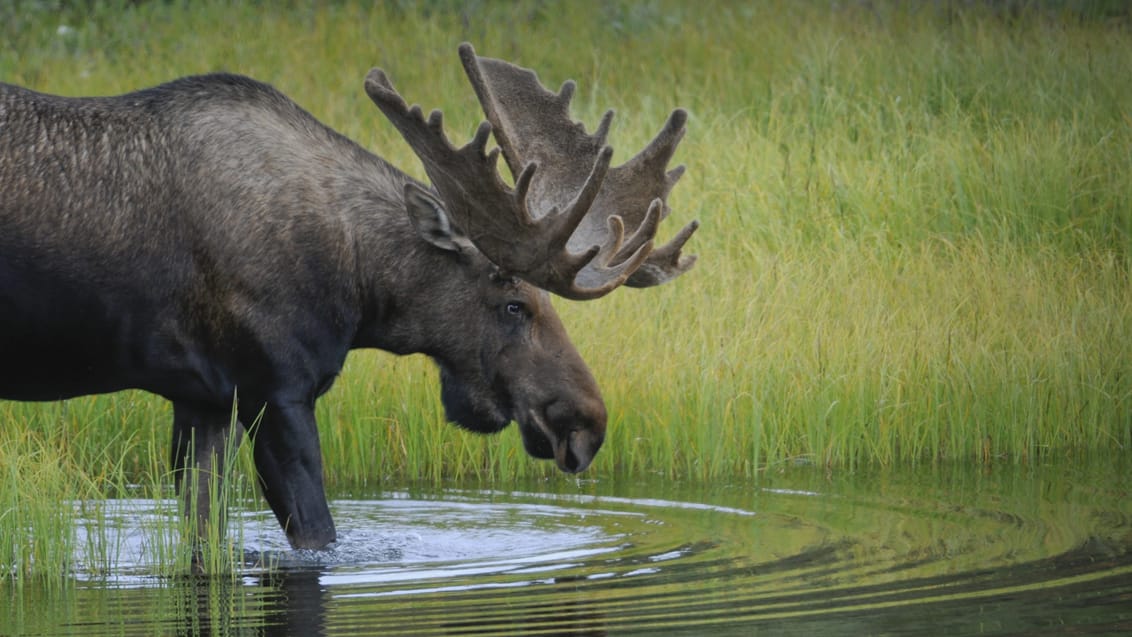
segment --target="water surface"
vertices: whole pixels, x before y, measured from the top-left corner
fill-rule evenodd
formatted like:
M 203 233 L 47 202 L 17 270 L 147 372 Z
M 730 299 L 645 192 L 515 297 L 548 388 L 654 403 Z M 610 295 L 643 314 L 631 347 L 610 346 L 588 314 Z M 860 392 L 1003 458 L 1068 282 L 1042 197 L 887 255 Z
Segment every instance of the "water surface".
M 1132 634 L 1132 504 L 1127 461 L 995 468 L 954 467 L 905 471 L 826 472 L 809 467 L 768 473 L 755 484 L 705 485 L 674 483 L 660 477 L 623 482 L 562 479 L 514 485 L 454 485 L 445 489 L 404 487 L 366 494 L 341 494 L 331 503 L 341 538 L 328 552 L 290 551 L 269 513 L 257 510 L 238 511 L 232 522 L 250 548 L 275 567 L 252 564 L 237 579 L 153 576 L 153 545 L 146 540 L 146 524 L 176 514 L 172 501 L 126 500 L 106 504 L 90 527 L 115 548 L 102 575 L 77 577 L 74 587 L 53 591 L 2 584 L 0 634 L 152 635 L 156 634 L 497 635 L 911 635 Z

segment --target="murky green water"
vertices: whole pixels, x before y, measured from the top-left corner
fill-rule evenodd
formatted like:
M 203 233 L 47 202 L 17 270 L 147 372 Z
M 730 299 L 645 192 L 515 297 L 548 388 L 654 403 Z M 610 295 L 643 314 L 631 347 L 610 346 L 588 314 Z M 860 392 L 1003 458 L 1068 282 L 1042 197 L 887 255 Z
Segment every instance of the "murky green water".
M 404 488 L 363 496 L 341 496 L 332 504 L 341 535 L 337 548 L 322 553 L 290 552 L 268 513 L 244 512 L 236 520 L 251 547 L 280 558 L 281 568 L 269 574 L 251 567 L 238 581 L 154 577 L 146 573 L 148 548 L 139 529 L 149 517 L 173 515 L 173 503 L 138 500 L 116 502 L 101 523 L 114 530 L 115 564 L 108 580 L 82 581 L 61 593 L 0 583 L 0 634 L 163 635 L 187 634 L 404 635 L 457 634 L 498 635 L 913 635 L 1132 634 L 1132 462 L 985 469 L 965 466 L 913 472 L 826 473 L 805 467 L 767 476 L 756 485 L 687 485 L 656 478 L 625 483 L 561 480 L 520 485 L 468 486 L 439 490 Z

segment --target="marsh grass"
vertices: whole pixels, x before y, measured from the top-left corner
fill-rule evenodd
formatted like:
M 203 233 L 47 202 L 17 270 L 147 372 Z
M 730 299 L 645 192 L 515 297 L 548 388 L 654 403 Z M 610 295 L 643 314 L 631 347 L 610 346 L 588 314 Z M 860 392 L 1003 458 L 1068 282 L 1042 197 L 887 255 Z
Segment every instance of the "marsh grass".
M 945 461 L 1026 462 L 1039 456 L 1126 452 L 1132 444 L 1132 114 L 1132 38 L 1126 11 L 1071 14 L 1055 1 L 1040 11 L 1005 14 L 973 3 L 611 2 L 591 3 L 402 2 L 377 7 L 291 2 L 288 9 L 230 2 L 107 4 L 89 14 L 21 11 L 1 28 L 9 44 L 0 51 L 0 79 L 63 94 L 114 94 L 191 73 L 225 69 L 271 81 L 326 123 L 422 178 L 417 160 L 360 90 L 366 69 L 380 64 L 410 101 L 443 109 L 453 138 L 469 135 L 481 118 L 454 54 L 457 42 L 471 39 L 479 51 L 536 68 L 547 85 L 578 79 L 575 113 L 592 127 L 606 106 L 618 109 L 612 139 L 619 162 L 650 139 L 674 105 L 690 109 L 689 131 L 676 159 L 690 168 L 672 195 L 672 229 L 695 217 L 704 224 L 692 244 L 701 264 L 676 283 L 648 291 L 625 290 L 595 303 L 556 303 L 576 343 L 595 371 L 610 409 L 610 434 L 591 474 L 742 482 L 799 464 L 842 470 L 864 464 L 913 465 Z M 64 540 L 69 519 L 49 505 L 62 499 L 93 502 L 130 484 L 165 484 L 170 409 L 157 398 L 127 393 L 47 405 L 0 403 L 1 553 L 13 572 L 26 573 L 71 553 L 69 547 L 35 546 L 6 530 L 34 527 Z M 356 351 L 318 410 L 329 486 L 368 488 L 388 480 L 505 479 L 553 475 L 553 467 L 527 459 L 515 431 L 485 439 L 444 424 L 434 370 L 427 360 Z
M 192 571 L 218 576 L 236 576 L 245 562 L 243 527 L 226 523 L 223 513 L 238 504 L 242 509 L 258 509 L 250 450 L 239 435 L 233 435 L 225 449 L 225 481 L 210 483 L 209 499 L 213 502 L 207 529 L 197 529 L 195 508 L 184 516 L 172 491 L 172 471 L 165 465 L 169 448 L 150 435 L 115 436 L 86 430 L 87 423 L 98 423 L 85 409 L 75 413 L 58 414 L 50 423 L 38 422 L 33 414 L 22 429 L 6 426 L 0 441 L 0 466 L 4 469 L 0 489 L 0 575 L 21 585 L 32 580 L 58 584 L 60 576 L 72 574 L 90 578 L 118 576 L 123 555 L 129 553 L 135 567 L 154 575 L 171 576 Z M 122 513 L 111 509 L 129 500 L 148 503 L 145 518 L 139 529 L 113 528 L 110 519 Z M 190 501 L 196 503 L 195 471 L 186 478 Z M 114 414 L 113 408 L 97 407 L 97 414 Z M 63 406 L 86 406 L 86 401 L 73 401 Z M 129 533 L 141 530 L 145 537 L 132 537 Z M 133 466 L 130 461 L 140 457 L 141 466 Z

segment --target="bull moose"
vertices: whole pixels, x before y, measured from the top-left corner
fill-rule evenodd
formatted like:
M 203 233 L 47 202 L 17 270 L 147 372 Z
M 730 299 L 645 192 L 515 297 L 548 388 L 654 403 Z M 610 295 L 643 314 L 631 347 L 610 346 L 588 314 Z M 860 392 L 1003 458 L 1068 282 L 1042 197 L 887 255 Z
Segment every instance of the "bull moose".
M 613 112 L 607 112 L 592 135 L 570 117 L 571 80 L 556 93 L 543 86 L 534 71 L 480 55 L 463 43 L 458 56 L 487 117 L 469 143 L 457 149 L 443 131 L 441 113 L 408 106 L 381 69 L 372 69 L 364 89 L 419 157 L 432 184 L 423 184 L 323 124 L 271 86 L 234 74 L 197 75 L 116 97 L 66 98 L 0 84 L 0 398 L 39 402 L 134 388 L 158 394 L 173 402 L 172 464 L 179 493 L 197 492 L 196 515 L 208 520 L 208 483 L 216 475 L 238 391 L 236 416 L 243 428 L 260 419 L 251 441 L 261 490 L 294 548 L 321 548 L 337 538 L 325 495 L 314 404 L 335 379 L 353 347 L 429 355 L 439 366 L 446 419 L 475 432 L 493 433 L 517 420 L 526 451 L 572 474 L 587 468 L 604 439 L 607 414 L 598 386 L 552 308 L 548 293 L 579 300 L 598 298 L 620 286 L 649 287 L 672 279 L 692 268 L 695 258 L 680 251 L 698 225 L 690 222 L 665 245 L 653 246 L 658 224 L 670 212 L 665 200 L 684 168 L 666 168 L 685 130 L 686 112 L 675 109 L 657 136 L 637 156 L 613 168 L 607 138 Z M 496 171 L 500 152 L 513 176 L 512 187 Z M 188 490 L 182 478 L 198 465 L 196 489 Z

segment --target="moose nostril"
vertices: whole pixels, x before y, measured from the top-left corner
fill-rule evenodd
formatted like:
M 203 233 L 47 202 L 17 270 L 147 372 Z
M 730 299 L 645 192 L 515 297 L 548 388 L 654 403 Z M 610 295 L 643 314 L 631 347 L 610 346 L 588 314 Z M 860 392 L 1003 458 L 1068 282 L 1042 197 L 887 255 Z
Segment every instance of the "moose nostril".
M 576 473 L 580 470 L 581 462 L 577 457 L 572 447 L 568 442 L 563 461 L 563 465 L 561 469 L 569 473 Z

